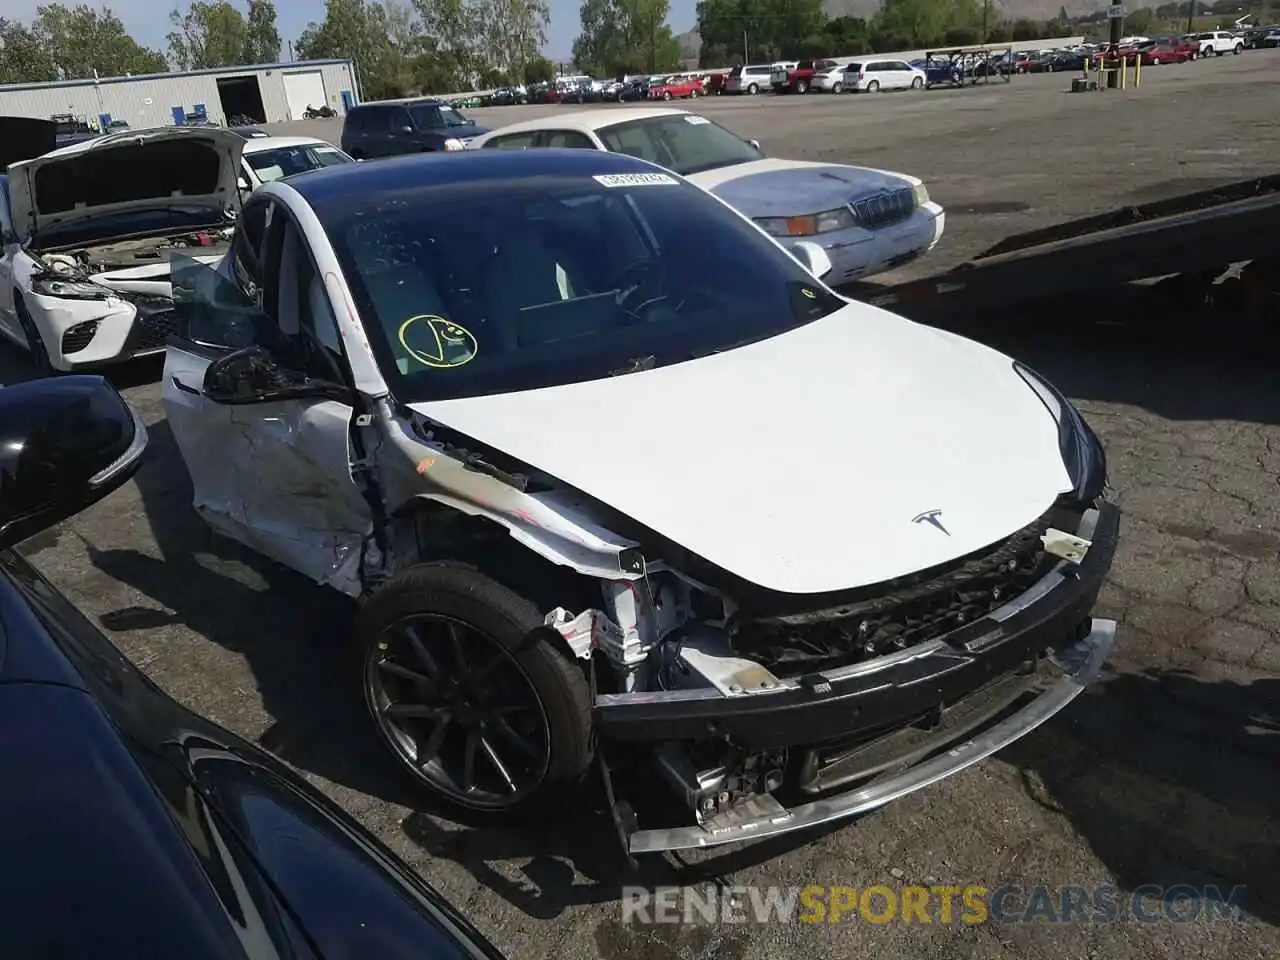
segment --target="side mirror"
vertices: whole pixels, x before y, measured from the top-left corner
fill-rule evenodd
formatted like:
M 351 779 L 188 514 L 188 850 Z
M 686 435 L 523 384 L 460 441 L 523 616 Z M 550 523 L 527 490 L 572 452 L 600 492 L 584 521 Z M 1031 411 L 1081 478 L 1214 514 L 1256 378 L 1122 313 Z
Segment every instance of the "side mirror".
M 823 279 L 833 268 L 832 261 L 824 248 L 812 241 L 797 241 L 792 246 L 793 255 L 816 279 Z
M 401 125 L 398 130 L 403 133 L 412 133 L 415 129 L 410 125 Z
M 760 152 L 763 153 L 762 149 L 758 140 L 752 139 L 745 141 L 755 149 Z
M 309 378 L 304 374 L 281 367 L 269 351 L 259 345 L 230 352 L 213 361 L 206 370 L 202 391 L 206 397 L 216 403 L 237 405 L 299 399 L 332 399 L 350 403 L 351 398 L 346 386 Z
M 147 428 L 126 401 L 103 377 L 81 375 L 33 380 L 0 389 L 0 547 L 7 548 L 87 508 L 123 485 L 136 473 L 148 441 Z
M 245 175 L 241 174 L 238 178 L 238 187 L 241 192 L 248 192 L 252 189 L 249 181 Z

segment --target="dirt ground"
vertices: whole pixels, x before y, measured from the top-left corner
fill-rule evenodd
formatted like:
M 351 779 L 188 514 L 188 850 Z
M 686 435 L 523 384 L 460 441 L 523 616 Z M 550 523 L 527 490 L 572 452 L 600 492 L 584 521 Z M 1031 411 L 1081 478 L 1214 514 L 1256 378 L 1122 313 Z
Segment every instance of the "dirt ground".
M 27 548 L 38 567 L 112 635 L 126 653 L 177 699 L 280 753 L 403 855 L 513 958 L 840 958 L 1259 958 L 1280 956 L 1280 726 L 1280 392 L 1271 340 L 1216 329 L 1134 323 L 1105 313 L 1076 319 L 1022 317 L 982 336 L 1043 372 L 1074 398 L 1106 442 L 1117 499 L 1126 514 L 1122 545 L 1098 613 L 1121 621 L 1117 651 L 1101 683 L 1051 722 L 992 760 L 860 820 L 813 836 L 710 854 L 682 872 L 664 863 L 646 864 L 640 880 L 652 884 L 719 878 L 729 884 L 908 884 L 1096 886 L 1246 885 L 1250 904 L 1242 922 L 1073 924 L 908 924 L 628 926 L 622 920 L 618 893 L 629 882 L 606 823 L 587 809 L 538 831 L 474 830 L 431 815 L 385 759 L 365 725 L 343 638 L 349 611 L 341 600 L 208 534 L 190 507 L 190 484 L 163 419 L 155 364 L 135 364 L 117 375 L 152 427 L 154 449 L 134 484 Z M 1069 77 L 1048 74 L 972 90 L 870 96 L 717 98 L 693 105 L 778 156 L 857 163 L 916 174 L 948 212 L 948 230 L 937 250 L 911 268 L 917 275 L 950 267 L 1012 232 L 1274 171 L 1280 162 L 1280 54 L 1279 50 L 1144 70 L 1140 89 L 1069 95 Z M 493 126 L 531 115 L 532 108 L 473 110 L 476 121 Z M 21 354 L 0 350 L 0 381 L 23 375 Z M 338 140 L 333 121 L 288 125 Z

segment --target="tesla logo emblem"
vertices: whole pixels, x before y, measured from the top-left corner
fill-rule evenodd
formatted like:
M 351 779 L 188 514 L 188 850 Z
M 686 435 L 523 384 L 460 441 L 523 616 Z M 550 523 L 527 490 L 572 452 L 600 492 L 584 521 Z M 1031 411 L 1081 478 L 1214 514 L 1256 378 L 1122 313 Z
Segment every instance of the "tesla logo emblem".
M 913 518 L 912 522 L 917 524 L 926 523 L 931 525 L 948 536 L 950 536 L 949 532 L 940 520 L 940 516 L 942 512 L 940 509 L 932 509 L 923 512 Z

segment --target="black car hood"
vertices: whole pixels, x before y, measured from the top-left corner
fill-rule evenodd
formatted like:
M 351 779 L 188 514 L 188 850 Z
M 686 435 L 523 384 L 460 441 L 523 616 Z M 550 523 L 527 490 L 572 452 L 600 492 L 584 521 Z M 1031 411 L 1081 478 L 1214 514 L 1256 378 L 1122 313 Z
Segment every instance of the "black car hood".
M 26 117 L 10 117 L 0 116 L 0 174 L 11 164 L 35 158 L 56 149 L 57 144 L 57 124 L 52 121 Z

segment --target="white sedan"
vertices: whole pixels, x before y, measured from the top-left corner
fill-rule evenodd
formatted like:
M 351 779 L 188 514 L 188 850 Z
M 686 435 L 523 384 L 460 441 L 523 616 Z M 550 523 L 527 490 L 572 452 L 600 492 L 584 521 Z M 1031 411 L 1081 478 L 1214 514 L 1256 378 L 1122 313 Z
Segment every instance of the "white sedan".
M 435 799 L 480 815 L 580 810 L 587 775 L 621 773 L 609 801 L 631 854 L 756 839 L 854 816 L 956 773 L 1022 736 L 1068 704 L 1103 667 L 1116 626 L 1090 614 L 1115 550 L 1119 513 L 1104 500 L 1105 453 L 1070 401 L 1035 373 L 985 346 L 840 296 L 819 280 L 826 256 L 808 241 L 792 256 L 739 212 L 659 165 L 597 149 L 445 153 L 338 166 L 263 185 L 243 206 L 230 255 L 216 269 L 175 259 L 174 282 L 195 293 L 168 346 L 162 389 L 168 424 L 190 474 L 195 508 L 214 528 L 328 587 L 362 599 L 351 639 L 363 662 L 345 677 L 391 756 Z M 671 803 L 647 804 L 663 786 Z
M 248 139 L 243 148 L 240 187 L 242 194 L 246 194 L 262 184 L 315 169 L 338 164 L 355 162 L 353 158 L 331 143 L 307 137 L 255 136 Z
M 245 139 L 230 130 L 210 127 L 172 127 L 107 134 L 12 164 L 0 182 L 0 335 L 28 349 L 41 375 L 113 362 L 163 350 L 173 321 L 169 255 L 180 248 L 204 262 L 214 262 L 224 255 L 223 235 L 229 232 L 239 205 L 238 172 Z
M 520 149 L 534 147 L 578 147 L 625 154 L 658 164 L 683 176 L 732 205 L 786 245 L 802 240 L 819 243 L 834 265 L 826 281 L 836 285 L 857 281 L 916 260 L 934 247 L 942 236 L 946 220 L 942 207 L 931 200 L 923 181 L 910 175 L 856 166 L 765 157 L 756 141 L 748 141 L 703 116 L 678 109 L 641 107 L 559 113 L 501 128 L 474 139 L 468 149 Z

